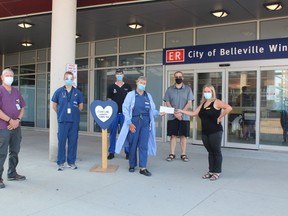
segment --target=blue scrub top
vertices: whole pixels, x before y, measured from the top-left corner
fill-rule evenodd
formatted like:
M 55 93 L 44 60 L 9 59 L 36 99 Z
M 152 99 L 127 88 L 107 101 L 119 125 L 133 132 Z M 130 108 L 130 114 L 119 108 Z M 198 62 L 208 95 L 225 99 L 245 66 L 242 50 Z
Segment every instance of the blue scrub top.
M 142 93 L 144 94 L 140 95 L 136 92 L 135 93 L 135 103 L 134 108 L 132 114 L 134 116 L 140 115 L 140 114 L 149 116 L 150 104 L 150 102 L 147 93 Z
M 80 122 L 80 115 L 79 104 L 84 103 L 84 99 L 83 95 L 79 89 L 72 87 L 71 91 L 69 93 L 66 89 L 65 86 L 62 87 L 56 90 L 51 100 L 55 103 L 57 103 L 57 116 L 58 122 Z M 70 108 L 70 114 L 68 111 Z

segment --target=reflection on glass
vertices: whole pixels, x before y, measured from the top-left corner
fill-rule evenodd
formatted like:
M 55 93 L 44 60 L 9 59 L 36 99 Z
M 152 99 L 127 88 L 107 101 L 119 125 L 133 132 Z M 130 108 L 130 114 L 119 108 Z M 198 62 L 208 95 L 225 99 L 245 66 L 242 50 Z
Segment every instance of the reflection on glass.
M 37 79 L 36 88 L 36 93 L 37 91 L 36 98 L 36 127 L 43 128 L 47 127 L 46 126 L 46 116 L 43 114 L 46 113 L 46 74 L 40 74 L 35 78 Z
M 256 71 L 235 71 L 229 72 L 228 83 L 229 83 L 228 92 L 228 102 L 233 108 L 232 112 L 228 116 L 228 141 L 231 142 L 243 143 L 254 144 L 256 143 L 256 133 L 255 129 L 256 121 L 256 82 L 257 84 L 256 75 Z
M 287 140 L 288 120 L 287 111 L 288 113 L 288 69 L 276 69 L 274 70 L 267 70 L 261 71 L 261 97 L 260 104 L 261 102 L 260 113 L 260 144 L 268 145 L 288 146 Z
M 112 67 L 117 65 L 117 56 L 108 56 L 106 57 L 99 57 L 95 58 L 95 67 L 98 68 L 108 67 Z
M 78 71 L 77 76 L 77 88 L 82 92 L 84 99 L 83 109 L 80 113 L 80 124 L 79 129 L 82 131 L 87 131 L 87 126 L 88 120 L 87 122 L 88 116 L 87 110 L 88 98 L 88 71 Z
M 24 115 L 22 119 L 22 123 L 20 123 L 24 126 L 27 126 L 34 127 L 35 125 L 34 115 L 35 111 L 35 75 L 26 75 L 20 77 L 20 91 L 26 103 L 26 105 Z
M 144 63 L 144 55 L 143 53 L 139 53 L 137 54 L 121 55 L 119 57 L 119 65 L 121 66 L 138 65 L 143 65 Z

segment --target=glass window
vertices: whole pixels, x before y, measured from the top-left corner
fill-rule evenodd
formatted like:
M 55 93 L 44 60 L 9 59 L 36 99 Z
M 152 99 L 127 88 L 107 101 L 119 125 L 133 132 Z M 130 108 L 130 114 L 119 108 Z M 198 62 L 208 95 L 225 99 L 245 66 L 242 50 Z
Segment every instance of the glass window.
M 167 32 L 165 37 L 166 37 L 165 43 L 165 47 L 167 48 L 174 47 L 189 46 L 193 45 L 193 31 L 191 28 L 190 30 L 186 30 L 171 32 Z
M 120 53 L 132 52 L 143 51 L 144 49 L 144 36 L 139 36 L 135 37 L 125 38 L 120 39 Z
M 116 67 L 117 65 L 117 56 L 107 56 L 105 57 L 99 57 L 95 58 L 95 66 L 96 68 L 107 67 Z
M 46 100 L 46 94 L 47 96 L 46 88 L 46 83 L 47 83 L 45 74 L 40 74 L 36 76 L 36 93 L 37 91 L 36 98 L 36 127 L 42 128 L 46 128 L 46 117 L 45 113 L 47 112 L 46 107 L 47 107 Z
M 150 52 L 146 54 L 146 64 L 162 64 L 163 57 L 163 53 L 161 52 Z
M 17 65 L 19 64 L 18 60 L 19 62 L 19 53 L 15 53 L 11 54 L 8 54 L 3 57 L 5 57 L 4 64 L 5 62 L 5 67 L 9 66 L 10 65 Z
M 159 110 L 159 109 L 162 104 L 163 99 L 163 94 L 162 90 L 163 86 L 163 70 L 162 66 L 157 66 L 153 67 L 148 67 L 146 68 L 147 78 L 147 91 L 151 94 L 157 110 Z M 161 137 L 162 135 L 162 118 L 158 117 L 160 118 L 155 118 L 156 132 L 156 136 Z
M 288 18 L 285 19 L 275 20 L 264 21 L 260 22 L 260 38 L 262 39 L 281 38 L 288 37 L 288 28 L 287 24 L 288 22 Z
M 88 59 L 78 59 L 74 62 L 76 62 L 78 70 L 85 69 L 89 68 L 88 67 Z
M 21 52 L 20 55 L 20 64 L 28 64 L 35 63 L 36 51 L 34 50 L 35 51 Z
M 81 44 L 76 44 L 76 58 L 79 58 L 88 57 L 89 53 L 89 43 L 83 43 Z
M 26 75 L 24 76 L 20 76 L 20 91 L 26 103 L 26 105 L 24 115 L 22 119 L 22 123 L 20 123 L 24 126 L 34 127 L 35 125 L 34 115 L 35 111 L 35 75 Z
M 20 68 L 20 73 L 21 75 L 26 74 L 35 73 L 35 65 L 34 64 L 32 65 L 21 65 Z
M 88 112 L 87 114 L 88 98 L 88 71 L 82 71 L 77 73 L 77 87 L 82 93 L 84 97 L 84 104 L 83 109 L 80 114 L 80 130 L 83 131 L 87 131 L 87 120 Z
M 238 41 L 243 41 L 256 40 L 257 38 L 257 24 L 258 23 L 255 22 L 251 23 L 237 24 L 225 26 L 209 27 L 210 28 L 197 29 L 196 36 L 197 41 L 196 44 L 198 45 L 207 44 L 218 43 L 222 43 Z
M 256 106 L 257 96 L 256 91 L 257 83 L 256 74 L 257 76 L 257 71 L 250 70 L 252 71 L 229 71 L 229 77 L 228 81 L 229 85 L 229 89 L 228 102 L 233 108 L 232 112 L 228 115 L 229 126 L 228 142 L 238 142 L 244 144 L 256 144 Z
M 116 54 L 117 52 L 117 40 L 115 39 L 113 40 L 104 41 L 96 42 L 95 45 L 95 49 L 96 51 L 95 50 L 96 55 L 103 55 Z
M 119 64 L 120 66 L 137 65 L 143 65 L 144 63 L 144 55 L 143 53 L 139 53 L 139 54 L 120 55 L 119 58 Z
M 37 62 L 46 62 L 47 50 L 45 49 L 41 50 L 38 50 L 37 53 Z
M 37 68 L 36 73 L 46 73 L 47 69 L 46 68 L 46 63 L 39 63 L 41 64 L 37 64 Z
M 162 33 L 160 34 L 147 35 L 146 40 L 147 40 L 146 49 L 148 50 L 163 49 L 163 35 Z
M 260 143 L 266 145 L 288 146 L 287 138 L 288 132 L 288 93 L 287 91 L 288 87 L 288 70 L 279 68 L 280 69 L 268 70 L 261 70 L 261 93 L 260 104 L 261 102 L 260 111 Z

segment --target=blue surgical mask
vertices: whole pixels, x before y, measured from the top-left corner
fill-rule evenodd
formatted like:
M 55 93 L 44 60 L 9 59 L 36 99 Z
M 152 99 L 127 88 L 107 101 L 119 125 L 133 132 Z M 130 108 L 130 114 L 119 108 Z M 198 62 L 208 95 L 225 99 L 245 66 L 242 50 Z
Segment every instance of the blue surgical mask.
M 117 82 L 118 81 L 122 81 L 123 79 L 123 75 L 116 75 Z
M 67 79 L 69 80 L 65 80 L 65 84 L 68 86 L 72 86 L 73 82 L 73 80 Z
M 147 85 L 139 84 L 137 86 L 138 89 L 144 91 L 146 86 Z
M 210 92 L 205 92 L 204 94 L 204 98 L 207 100 L 211 99 L 212 97 L 212 93 Z

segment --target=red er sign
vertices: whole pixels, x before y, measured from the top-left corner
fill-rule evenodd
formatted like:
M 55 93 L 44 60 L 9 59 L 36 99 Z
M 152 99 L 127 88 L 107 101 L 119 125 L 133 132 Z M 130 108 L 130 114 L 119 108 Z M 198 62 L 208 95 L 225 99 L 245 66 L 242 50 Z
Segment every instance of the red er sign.
M 166 61 L 167 63 L 180 62 L 184 62 L 185 60 L 184 49 L 177 49 L 175 50 L 167 50 L 166 53 Z

